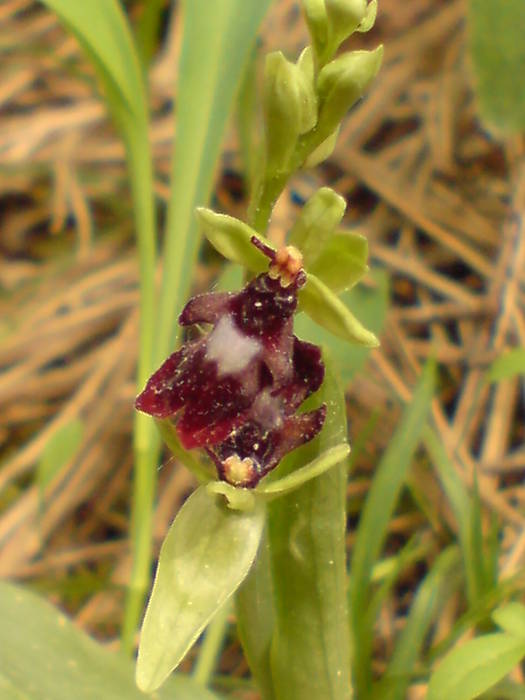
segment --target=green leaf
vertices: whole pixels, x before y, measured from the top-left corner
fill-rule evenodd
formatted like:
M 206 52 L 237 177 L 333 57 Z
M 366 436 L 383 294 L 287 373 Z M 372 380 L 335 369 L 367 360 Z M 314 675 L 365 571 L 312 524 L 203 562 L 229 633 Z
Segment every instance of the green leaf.
M 41 494 L 53 478 L 70 460 L 76 452 L 83 438 L 84 430 L 84 423 L 79 419 L 74 419 L 59 428 L 50 438 L 45 446 L 37 468 L 37 481 Z
M 367 261 L 368 257 L 368 241 L 364 236 L 354 233 L 346 232 L 333 235 L 325 245 L 319 256 L 309 268 L 309 272 L 317 277 L 336 294 L 353 287 L 368 271 Z
M 167 356 L 179 329 L 176 324 L 177 312 L 188 295 L 200 243 L 194 212 L 196 207 L 208 204 L 214 173 L 226 124 L 235 96 L 255 42 L 257 30 L 270 4 L 269 0 L 248 3 L 244 0 L 223 0 L 211 3 L 207 0 L 192 0 L 184 2 L 184 20 L 183 40 L 178 74 L 176 136 L 164 255 L 164 269 L 159 318 L 159 332 L 156 339 L 158 365 Z
M 506 632 L 521 638 L 525 640 L 525 606 L 517 602 L 512 602 L 499 607 L 493 612 L 492 617 L 495 623 Z
M 443 490 L 446 495 L 458 524 L 458 535 L 462 553 L 462 561 L 465 573 L 467 598 L 471 607 L 478 605 L 479 601 L 487 587 L 486 584 L 485 567 L 481 565 L 483 553 L 478 551 L 479 545 L 475 542 L 479 539 L 480 517 L 479 504 L 469 493 L 448 456 L 442 442 L 431 427 L 427 426 L 424 432 L 424 443 L 432 461 Z
M 358 344 L 367 347 L 377 347 L 379 342 L 374 334 L 365 328 L 338 297 L 320 280 L 314 275 L 308 274 L 308 280 L 306 285 L 299 293 L 300 306 L 314 321 L 335 335 L 349 342 Z
M 414 670 L 423 649 L 429 629 L 448 598 L 446 594 L 450 592 L 450 582 L 454 579 L 451 575 L 457 568 L 460 562 L 460 553 L 458 547 L 449 547 L 443 551 L 434 563 L 431 570 L 418 588 L 402 631 L 395 643 L 393 655 L 385 673 L 375 690 L 374 696 L 380 700 L 405 700 Z
M 246 224 L 235 218 L 227 215 L 217 213 L 204 207 L 200 207 L 195 211 L 207 239 L 219 253 L 232 262 L 237 263 L 256 273 L 264 272 L 268 269 L 269 259 L 251 243 L 251 238 L 254 236 L 266 244 L 271 246 L 270 242 Z
M 0 581 L 0 645 L 2 659 L 0 671 L 0 695 L 3 700 L 92 700 L 99 698 L 106 700 L 140 700 L 145 697 L 136 687 L 134 680 L 134 665 L 132 661 L 119 653 L 111 652 L 79 630 L 69 619 L 44 600 L 29 590 Z M 159 700 L 217 700 L 217 695 L 207 690 L 199 687 L 189 678 L 176 674 L 155 697 Z
M 98 68 L 99 76 L 111 96 L 116 92 L 120 95 L 120 102 L 124 102 L 129 110 L 138 114 L 144 112 L 144 93 L 141 69 L 128 25 L 119 2 L 115 0 L 92 0 L 86 3 L 78 3 L 67 0 L 41 0 L 45 5 L 55 12 L 71 32 L 75 34 Z M 117 106 L 113 100 L 113 108 Z
M 525 43 L 523 39 L 525 35 L 525 16 L 523 0 L 470 0 L 468 15 L 471 57 L 480 112 L 484 121 L 499 132 L 518 133 L 525 129 Z
M 322 187 L 311 196 L 302 209 L 289 234 L 289 243 L 297 247 L 302 252 L 305 268 L 309 271 L 312 263 L 316 260 L 342 219 L 346 208 L 346 200 L 329 187 Z
M 352 378 L 363 366 L 370 352 L 368 348 L 351 345 L 328 332 L 321 326 L 314 322 L 304 313 L 300 313 L 295 320 L 295 332 L 298 336 L 316 344 L 329 347 L 334 362 L 345 387 Z M 357 285 L 351 291 L 343 293 L 341 300 L 349 308 L 354 309 L 361 323 L 375 333 L 380 333 L 383 327 L 389 302 L 389 282 L 388 275 L 382 270 L 374 270 L 368 274 L 373 286 Z
M 345 522 L 346 464 L 341 464 L 302 485 L 299 489 L 269 504 L 269 533 L 275 606 L 275 631 L 271 652 L 271 665 L 276 698 L 286 698 L 347 700 L 351 696 L 350 660 L 346 604 Z M 328 358 L 324 353 L 326 373 L 322 388 L 303 405 L 306 411 L 324 401 L 327 405 L 327 417 L 322 431 L 313 441 L 293 452 L 277 468 L 275 477 L 288 475 L 346 440 L 346 419 L 344 399 Z
M 247 513 L 230 511 L 208 493 L 206 486 L 201 486 L 184 504 L 171 526 L 162 546 L 155 580 L 142 628 L 137 665 L 137 685 L 146 692 L 151 692 L 160 686 L 185 655 L 214 615 L 236 590 L 246 576 L 256 555 L 264 522 L 264 511 L 260 509 Z
M 369 601 L 372 569 L 380 553 L 387 534 L 388 525 L 401 491 L 408 469 L 425 427 L 434 391 L 435 368 L 433 363 L 428 363 L 425 367 L 415 390 L 410 404 L 405 409 L 401 422 L 397 428 L 378 466 L 361 515 L 355 541 L 350 574 L 351 621 L 354 639 L 354 675 L 358 697 L 365 697 L 369 694 L 371 669 L 370 651 L 364 641 L 369 638 L 368 622 L 366 613 Z
M 502 380 L 511 378 L 517 375 L 525 375 L 525 348 L 515 348 L 500 356 L 493 362 L 488 371 L 487 380 L 490 382 L 497 382 Z
M 471 700 L 490 688 L 507 675 L 520 661 L 525 655 L 525 640 L 505 633 L 495 633 L 476 638 L 451 651 L 445 658 L 431 677 L 427 696 L 427 700 Z

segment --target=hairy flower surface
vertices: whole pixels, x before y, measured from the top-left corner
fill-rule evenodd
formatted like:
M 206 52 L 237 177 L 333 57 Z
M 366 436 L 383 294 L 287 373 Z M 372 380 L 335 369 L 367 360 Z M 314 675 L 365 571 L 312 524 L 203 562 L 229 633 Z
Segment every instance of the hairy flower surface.
M 289 452 L 314 437 L 322 428 L 326 407 L 296 416 L 296 410 L 305 398 L 317 390 L 323 381 L 324 369 L 319 348 L 293 336 L 293 316 L 297 308 L 297 293 L 306 281 L 299 252 L 293 247 L 280 249 L 277 253 L 258 241 L 253 241 L 270 259 L 269 271 L 258 276 L 237 293 L 212 293 L 196 296 L 187 303 L 179 318 L 179 323 L 184 326 L 200 323 L 212 324 L 212 330 L 200 339 L 186 343 L 166 360 L 148 381 L 144 390 L 136 399 L 136 408 L 157 418 L 173 418 L 179 413 L 176 428 L 182 446 L 188 449 L 203 446 L 217 467 L 220 478 L 235 485 L 252 487 Z

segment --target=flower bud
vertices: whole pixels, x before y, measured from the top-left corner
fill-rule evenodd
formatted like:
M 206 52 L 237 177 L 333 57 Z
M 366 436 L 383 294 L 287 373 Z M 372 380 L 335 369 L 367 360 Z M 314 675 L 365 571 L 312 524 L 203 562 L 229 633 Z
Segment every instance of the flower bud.
M 302 4 L 303 10 L 316 56 L 319 57 L 325 54 L 325 50 L 329 40 L 329 26 L 325 3 L 325 0 L 302 0 Z
M 312 47 L 308 46 L 302 52 L 296 64 L 297 70 L 297 77 L 301 101 L 301 116 L 300 135 L 313 129 L 317 122 L 317 96 L 315 88 L 315 82 L 314 59 Z
M 268 55 L 266 59 L 263 97 L 264 103 L 266 134 L 266 167 L 270 174 L 286 171 L 295 148 L 297 140 L 303 125 L 303 108 L 300 81 L 297 66 L 286 59 L 282 53 L 278 51 Z
M 356 30 L 361 33 L 365 33 L 369 31 L 374 26 L 377 14 L 377 0 L 371 0 L 366 9 L 366 13 Z
M 326 137 L 335 130 L 349 109 L 362 95 L 378 71 L 381 63 L 384 48 L 380 45 L 375 51 L 356 51 L 344 54 L 327 64 L 319 73 L 317 86 L 320 105 L 319 109 L 318 132 Z
M 333 55 L 341 43 L 353 33 L 359 26 L 366 14 L 367 10 L 367 5 L 366 0 L 325 0 L 330 37 L 330 47 Z

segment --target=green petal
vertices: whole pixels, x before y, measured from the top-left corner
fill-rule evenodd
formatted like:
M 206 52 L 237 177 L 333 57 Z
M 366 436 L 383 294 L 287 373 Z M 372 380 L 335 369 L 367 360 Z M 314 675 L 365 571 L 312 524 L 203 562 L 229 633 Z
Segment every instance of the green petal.
M 286 476 L 270 483 L 264 486 L 264 480 L 255 490 L 256 497 L 260 497 L 264 500 L 270 500 L 276 497 L 287 494 L 295 490 L 308 481 L 319 476 L 332 467 L 340 463 L 350 452 L 350 447 L 347 443 L 343 443 L 335 447 L 328 449 L 305 466 L 297 469 Z
M 299 296 L 302 309 L 317 323 L 336 335 L 350 342 L 359 344 L 368 347 L 377 347 L 379 342 L 375 335 L 365 328 L 361 324 L 338 297 L 322 282 L 314 275 L 309 274 L 306 286 L 300 291 Z

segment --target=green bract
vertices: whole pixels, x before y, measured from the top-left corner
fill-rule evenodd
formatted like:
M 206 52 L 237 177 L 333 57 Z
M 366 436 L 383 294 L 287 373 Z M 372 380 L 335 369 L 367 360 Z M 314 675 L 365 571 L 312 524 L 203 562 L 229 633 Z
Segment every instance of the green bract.
M 150 692 L 159 687 L 178 664 L 214 615 L 238 587 L 249 571 L 257 552 L 264 522 L 264 511 L 260 508 L 247 512 L 231 512 L 210 493 L 205 486 L 201 486 L 185 503 L 177 515 L 162 545 L 155 581 L 142 628 L 136 672 L 137 684 L 142 691 Z

